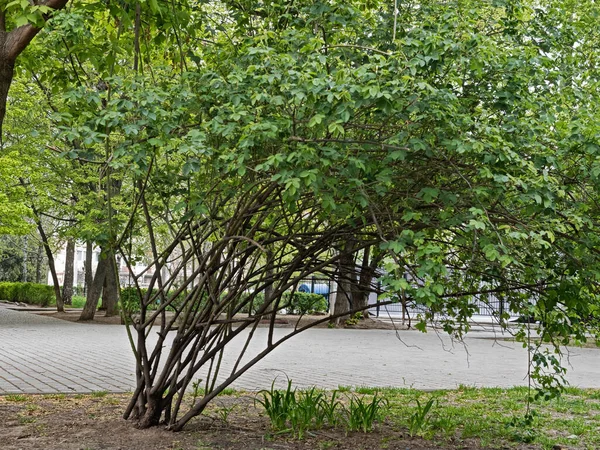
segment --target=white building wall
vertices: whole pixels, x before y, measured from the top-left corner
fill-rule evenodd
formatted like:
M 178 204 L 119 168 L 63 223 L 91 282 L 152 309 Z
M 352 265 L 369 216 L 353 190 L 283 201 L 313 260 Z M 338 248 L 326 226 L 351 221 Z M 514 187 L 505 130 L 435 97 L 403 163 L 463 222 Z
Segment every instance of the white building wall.
M 75 250 L 74 273 L 74 286 L 83 288 L 85 284 L 85 272 L 86 246 L 77 244 Z M 132 274 L 125 263 L 120 257 L 117 257 L 119 276 L 121 287 L 125 287 L 134 285 L 133 276 L 139 274 L 146 269 L 146 265 L 138 263 L 133 266 Z M 60 285 L 63 286 L 66 263 L 66 245 L 54 253 L 55 263 L 55 267 Z M 92 260 L 92 271 L 95 272 L 100 256 L 100 248 L 94 246 Z M 153 271 L 149 270 L 143 278 L 138 281 L 142 287 L 146 287 Z M 53 285 L 51 273 L 47 273 L 47 285 Z
M 73 285 L 83 287 L 85 282 L 85 269 L 86 249 L 86 245 L 76 245 L 75 251 L 74 272 L 74 280 Z M 58 279 L 61 286 L 63 285 L 66 263 L 66 245 L 55 253 L 54 256 L 55 267 Z M 92 266 L 92 270 L 95 271 L 100 253 L 100 248 L 93 248 Z M 47 280 L 47 284 L 52 285 L 53 283 L 51 273 L 48 271 Z

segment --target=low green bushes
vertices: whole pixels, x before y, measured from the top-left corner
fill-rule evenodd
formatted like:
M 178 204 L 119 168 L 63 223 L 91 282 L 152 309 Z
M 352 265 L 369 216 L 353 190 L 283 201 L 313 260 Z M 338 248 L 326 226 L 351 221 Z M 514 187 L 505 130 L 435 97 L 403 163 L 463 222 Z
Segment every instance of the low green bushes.
M 139 306 L 141 302 L 138 291 L 135 287 L 127 287 L 120 290 L 120 300 L 121 304 L 125 311 L 135 310 L 135 311 L 139 310 Z M 146 289 L 142 289 L 142 295 L 145 295 L 147 291 Z
M 289 307 L 287 308 L 288 314 L 315 314 L 328 312 L 328 305 L 326 300 L 322 295 L 318 294 L 298 292 L 294 292 L 292 299 L 290 300 L 291 293 L 284 294 L 284 301 L 287 305 L 289 301 Z
M 69 306 L 72 308 L 83 308 L 86 302 L 86 297 L 82 295 L 74 295 L 72 298 L 71 303 Z
M 283 296 L 281 306 L 285 306 L 287 314 L 311 314 L 326 313 L 328 309 L 328 305 L 326 300 L 323 295 L 299 292 L 294 292 L 293 297 L 291 292 L 286 292 Z M 240 312 L 247 313 L 251 310 L 253 315 L 261 308 L 264 302 L 264 293 L 258 293 L 254 298 L 252 305 L 249 302 L 243 306 Z M 240 301 L 245 301 L 249 294 L 243 294 Z
M 148 288 L 141 288 L 139 293 L 137 287 L 123 287 L 120 292 L 120 302 L 125 311 L 134 312 L 139 312 L 142 299 L 143 297 L 145 299 L 148 294 Z M 148 307 L 150 310 L 155 309 L 161 304 L 160 296 L 158 295 L 158 289 L 153 289 L 149 297 L 154 298 L 153 302 Z M 172 311 L 173 307 L 178 307 L 180 303 L 188 293 L 183 291 L 178 297 L 173 300 L 169 299 L 170 303 L 167 309 Z M 169 297 L 169 293 L 167 292 L 167 298 Z
M 6 282 L 0 282 L 0 300 L 7 300 L 14 301 L 13 299 L 13 295 L 15 290 L 14 288 L 16 283 Z
M 322 295 L 298 292 L 295 292 L 291 298 L 291 292 L 286 292 L 283 296 L 281 305 L 287 305 L 286 309 L 288 314 L 311 314 L 326 313 L 328 309 L 328 305 L 326 300 Z M 133 287 L 121 288 L 121 303 L 126 310 L 138 311 L 140 300 L 137 289 Z M 239 312 L 248 314 L 250 310 L 253 315 L 261 308 L 264 303 L 264 293 L 257 293 L 252 302 L 246 302 Z M 245 302 L 250 294 L 246 293 L 240 297 L 240 302 Z M 147 289 L 140 289 L 143 296 L 147 295 Z M 159 303 L 157 298 L 156 306 Z
M 261 308 L 264 303 L 265 299 L 264 297 L 264 293 L 258 293 L 251 302 L 249 301 L 242 306 L 240 312 L 246 314 L 250 312 L 254 314 Z M 245 302 L 248 298 L 250 294 L 245 292 L 240 298 L 240 303 Z
M 55 296 L 53 286 L 31 283 L 7 282 L 0 282 L 0 300 L 15 301 L 43 306 L 47 306 L 55 303 Z M 282 304 L 288 305 L 286 309 L 288 314 L 315 314 L 327 312 L 328 306 L 326 299 L 322 295 L 299 292 L 294 292 L 293 296 L 288 292 L 283 295 Z M 140 298 L 136 287 L 126 287 L 121 289 L 121 303 L 125 309 L 135 311 L 139 310 Z M 253 315 L 264 304 L 264 294 L 260 293 L 255 296 L 251 306 L 250 303 L 243 306 L 241 313 L 248 313 L 251 307 Z M 143 297 L 147 294 L 147 289 L 141 289 Z
M 6 300 L 16 302 L 20 302 L 37 305 L 44 307 L 56 302 L 53 286 L 31 283 L 9 282 L 0 282 L 0 300 Z
M 144 288 L 140 289 L 140 293 L 139 294 L 137 288 L 133 287 L 125 287 L 120 290 L 120 301 L 122 306 L 125 311 L 136 312 L 140 310 L 140 306 L 142 299 L 148 295 L 148 289 Z M 152 309 L 157 306 L 158 306 L 159 302 L 158 295 L 155 301 L 149 308 Z M 154 288 L 150 296 L 155 296 L 158 291 Z

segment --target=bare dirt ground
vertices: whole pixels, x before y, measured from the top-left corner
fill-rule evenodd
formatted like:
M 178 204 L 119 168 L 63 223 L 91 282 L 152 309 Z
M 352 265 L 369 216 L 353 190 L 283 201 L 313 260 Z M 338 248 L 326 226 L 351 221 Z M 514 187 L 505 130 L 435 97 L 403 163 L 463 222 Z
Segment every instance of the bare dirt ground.
M 120 418 L 128 399 L 127 395 L 98 395 L 63 396 L 10 396 L 0 397 L 0 448 L 4 450 L 32 450 L 37 449 L 60 450 L 157 450 L 161 449 L 180 450 L 226 449 L 231 450 L 287 449 L 298 450 L 326 449 L 353 450 L 358 449 L 421 450 L 435 449 L 462 450 L 482 450 L 477 442 L 468 440 L 454 440 L 439 442 L 413 438 L 387 424 L 381 425 L 371 433 L 346 433 L 340 430 L 328 429 L 312 432 L 302 440 L 294 439 L 285 434 L 276 435 L 270 431 L 270 425 L 254 405 L 253 397 L 219 397 L 205 415 L 190 423 L 182 432 L 174 433 L 159 427 L 147 430 L 136 429 L 133 423 Z M 526 444 L 521 444 L 510 448 L 522 450 L 539 448 Z
M 81 313 L 81 310 L 71 310 L 64 312 L 45 312 L 47 311 L 39 312 L 34 313 L 55 318 L 71 322 L 77 322 Z M 101 312 L 96 314 L 93 321 L 80 322 L 83 323 L 105 324 L 108 325 L 121 325 L 121 319 L 120 315 L 107 317 Z
M 323 319 L 324 315 L 306 315 L 301 317 L 293 315 L 281 315 L 277 317 L 276 327 L 287 327 L 291 328 L 295 327 L 299 320 L 299 326 L 304 326 L 310 323 Z M 369 318 L 361 320 L 356 325 L 348 325 L 342 324 L 341 327 L 355 329 L 394 329 L 403 328 L 398 322 L 395 326 L 391 323 Z M 78 321 L 81 310 L 71 310 L 63 313 L 48 311 L 31 311 L 42 315 L 72 322 Z M 101 310 L 95 316 L 94 320 L 82 323 L 89 323 L 113 325 L 121 325 L 121 316 L 116 316 L 106 317 Z M 328 328 L 328 321 L 314 326 L 318 328 Z M 264 326 L 269 325 L 266 320 Z

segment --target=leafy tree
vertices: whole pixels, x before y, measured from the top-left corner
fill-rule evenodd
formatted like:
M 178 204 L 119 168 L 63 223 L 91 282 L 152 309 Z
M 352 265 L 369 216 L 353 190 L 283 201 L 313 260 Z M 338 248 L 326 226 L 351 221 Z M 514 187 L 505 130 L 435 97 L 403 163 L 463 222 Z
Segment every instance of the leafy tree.
M 13 91 L 15 95 L 11 100 L 11 109 L 6 121 L 5 158 L 10 157 L 12 165 L 11 169 L 6 175 L 5 179 L 8 185 L 17 186 L 21 195 L 21 204 L 23 217 L 27 217 L 35 227 L 45 253 L 47 262 L 53 282 L 58 310 L 63 310 L 62 294 L 54 262 L 54 254 L 55 248 L 65 236 L 72 232 L 72 226 L 75 221 L 71 206 L 74 193 L 71 188 L 74 178 L 70 172 L 72 166 L 70 162 L 56 157 L 51 150 L 53 141 L 47 134 L 50 129 L 49 111 L 51 107 L 43 108 L 47 103 L 42 93 L 20 76 L 16 81 Z
M 269 352 L 305 328 L 280 336 L 274 329 L 275 314 L 287 306 L 283 293 L 314 272 L 358 281 L 357 262 L 367 254 L 386 254 L 387 289 L 428 308 L 418 327 L 439 318 L 447 331 L 461 336 L 467 329 L 474 296 L 501 294 L 512 311 L 542 320 L 541 337 L 560 346 L 574 336 L 583 341 L 598 319 L 597 204 L 598 180 L 596 35 L 590 32 L 598 6 L 553 0 L 541 8 L 534 3 L 472 0 L 395 5 L 376 2 L 316 2 L 256 4 L 252 2 L 194 3 L 163 17 L 154 6 L 129 8 L 118 18 L 99 7 L 88 18 L 74 10 L 57 15 L 52 23 L 59 29 L 72 21 L 77 24 L 61 55 L 85 81 L 67 92 L 56 110 L 56 126 L 68 147 L 63 156 L 97 168 L 94 237 L 110 258 L 116 252 L 130 265 L 145 258 L 149 269 L 134 279 L 138 293 L 123 304 L 137 360 L 137 387 L 125 416 L 148 428 L 162 421 L 178 431 L 226 387 Z M 534 349 L 535 374 L 543 388 L 554 394 L 561 376 L 556 356 Z M 237 361 L 223 376 L 222 355 L 233 338 L 247 339 Z M 201 376 L 206 392 L 185 412 L 182 401 L 185 390 Z M 262 320 L 269 321 L 264 348 L 252 356 L 246 354 Z M 101 62 L 91 48 L 90 42 L 105 44 L 112 51 Z M 149 340 L 149 327 L 159 323 L 158 339 Z M 162 349 L 171 331 L 174 337 L 170 350 Z M 143 293 L 140 284 L 147 275 L 151 287 Z M 251 308 L 253 300 L 265 294 L 260 308 Z M 105 28 L 92 26 L 92 18 L 101 18 Z M 548 377 L 543 367 L 559 370 Z M 249 309 L 250 317 L 235 314 Z M 506 325 L 507 313 L 498 318 Z
M 31 2 L 23 1 L 3 2 L 0 6 L 0 58 L 0 136 L 6 111 L 6 105 L 8 94 L 14 74 L 14 67 L 17 58 L 29 44 L 42 28 L 47 18 L 53 11 L 61 9 L 67 4 L 69 0 L 45 0 Z
M 46 281 L 47 269 L 43 254 L 43 248 L 40 243 L 39 237 L 33 232 L 26 235 L 4 235 L 0 236 L 0 281 L 19 282 L 29 281 L 39 284 Z
M 0 189 L 0 234 L 25 234 L 31 227 L 30 223 L 26 220 L 29 212 L 24 203 L 24 193 L 20 186 L 12 182 L 10 174 L 13 173 L 18 165 L 18 159 L 16 159 L 14 153 L 9 153 L 0 156 L 0 177 L 3 181 L 2 191 Z

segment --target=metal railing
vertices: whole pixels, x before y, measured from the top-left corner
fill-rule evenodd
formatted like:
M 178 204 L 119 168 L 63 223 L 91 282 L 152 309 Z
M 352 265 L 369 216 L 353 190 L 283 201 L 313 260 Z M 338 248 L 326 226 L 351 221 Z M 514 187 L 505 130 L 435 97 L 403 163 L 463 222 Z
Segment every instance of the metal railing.
M 475 310 L 474 315 L 493 317 L 499 317 L 506 312 L 511 317 L 518 317 L 518 314 L 510 310 L 508 302 L 493 295 L 479 296 L 471 300 L 471 304 Z M 418 314 L 425 314 L 429 309 L 424 305 L 417 304 L 413 301 L 406 301 L 405 303 L 399 302 L 380 307 L 378 306 L 370 308 L 370 312 L 378 317 L 387 315 L 409 317 L 415 318 Z

